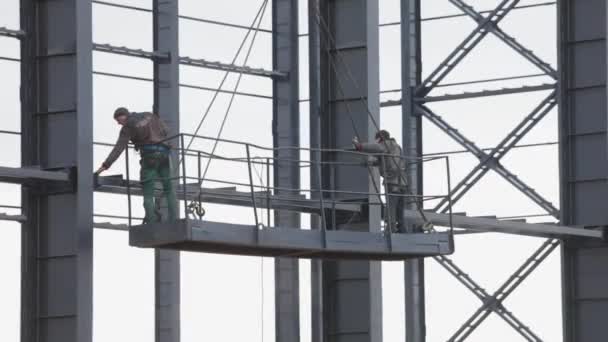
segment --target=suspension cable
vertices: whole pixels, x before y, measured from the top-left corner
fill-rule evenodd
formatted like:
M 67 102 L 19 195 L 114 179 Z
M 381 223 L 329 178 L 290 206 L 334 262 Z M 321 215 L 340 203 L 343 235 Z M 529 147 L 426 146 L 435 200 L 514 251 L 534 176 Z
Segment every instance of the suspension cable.
M 336 42 L 329 28 L 329 26 L 323 19 L 321 15 L 319 7 L 314 6 L 315 15 L 314 16 L 318 25 L 326 34 L 330 46 L 336 46 Z M 359 92 L 360 93 L 361 88 L 359 84 L 353 76 L 350 67 L 345 62 L 341 55 L 340 51 L 336 49 L 335 54 L 338 58 L 338 62 L 340 62 L 346 71 L 346 73 L 352 83 Z M 377 131 L 381 130 L 378 123 L 371 112 L 369 103 L 365 97 L 359 94 L 358 98 L 364 103 L 367 114 Z M 360 139 L 348 102 L 345 102 L 349 118 L 353 127 L 354 132 L 358 139 Z M 419 203 L 415 201 L 417 209 L 426 225 L 426 224 L 430 224 Z M 339 89 L 344 94 L 341 83 L 340 78 L 336 77 Z M 406 185 L 407 183 L 402 173 L 399 171 L 399 177 Z M 330 57 L 329 59 L 337 73 L 337 68 L 334 60 Z M 375 180 L 371 176 L 376 192 L 379 192 Z M 399 170 L 399 166 L 393 158 L 389 158 L 392 162 Z M 384 147 L 388 150 L 388 146 L 385 140 L 383 140 Z M 370 167 L 368 165 L 368 171 L 371 175 Z
M 218 145 L 233 104 L 236 96 L 235 93 L 237 91 L 242 79 L 243 73 L 239 71 L 237 80 L 227 108 L 225 112 L 210 155 L 214 155 Z M 264 0 L 255 18 L 250 31 L 249 32 L 255 28 L 252 39 L 245 56 L 243 63 L 243 65 L 246 65 L 253 49 L 254 44 L 268 4 L 268 0 Z M 201 178 L 198 181 L 198 192 L 197 196 L 201 194 L 203 183 L 206 177 L 213 159 L 210 158 L 207 163 Z M 197 132 L 210 110 L 212 102 L 207 109 L 205 115 L 201 121 L 197 130 Z M 196 137 L 196 132 L 191 138 L 188 149 Z M 235 58 L 235 61 L 240 51 L 243 46 L 246 39 L 245 38 Z M 221 84 L 226 80 L 228 74 L 227 72 Z M 214 96 L 214 101 L 216 97 Z
M 195 138 L 202 126 L 217 98 L 219 94 L 221 89 L 226 81 L 231 71 L 226 71 L 210 102 L 205 111 L 202 118 L 199 122 L 195 131 L 188 144 L 186 148 L 189 149 L 191 146 Z M 260 16 L 265 9 L 267 4 L 267 0 L 264 0 L 252 22 L 233 58 L 231 64 L 235 64 L 249 36 L 254 29 L 256 22 Z M 257 32 L 255 30 L 254 38 Z M 246 64 L 246 60 L 243 64 L 245 66 Z M 259 28 L 259 23 L 257 27 Z

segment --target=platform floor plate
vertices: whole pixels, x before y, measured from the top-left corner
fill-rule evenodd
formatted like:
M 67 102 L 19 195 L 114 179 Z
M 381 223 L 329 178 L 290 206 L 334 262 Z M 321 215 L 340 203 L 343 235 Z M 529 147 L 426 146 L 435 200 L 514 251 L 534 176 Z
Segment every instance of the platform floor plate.
M 331 231 L 307 230 L 283 228 L 271 228 L 259 229 L 251 225 L 241 225 L 204 221 L 182 219 L 171 223 L 162 223 L 134 226 L 130 229 L 129 238 L 131 246 L 147 248 L 161 248 L 185 251 L 257 256 L 337 259 L 396 260 L 401 260 L 409 258 L 451 254 L 454 250 L 453 237 L 448 233 L 392 234 L 388 237 L 381 233 L 342 231 Z

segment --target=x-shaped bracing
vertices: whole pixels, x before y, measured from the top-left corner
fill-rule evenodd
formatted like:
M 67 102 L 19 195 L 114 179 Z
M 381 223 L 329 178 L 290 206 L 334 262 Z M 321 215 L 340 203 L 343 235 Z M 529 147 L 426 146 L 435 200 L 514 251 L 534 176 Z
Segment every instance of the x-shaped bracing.
M 417 89 L 416 94 L 417 97 L 422 97 L 427 95 L 472 51 L 476 45 L 480 43 L 487 34 L 491 32 L 509 46 L 552 78 L 557 80 L 557 73 L 550 65 L 534 54 L 531 50 L 527 49 L 514 39 L 499 28 L 498 23 L 518 4 L 520 0 L 502 0 L 498 6 L 490 13 L 485 17 L 480 14 L 461 0 L 448 0 L 477 22 L 478 26 L 456 47 L 422 83 Z
M 451 191 L 452 205 L 462 197 L 488 170 L 492 169 L 553 216 L 559 218 L 559 212 L 552 204 L 499 163 L 500 159 L 524 137 L 556 104 L 555 91 L 546 98 L 513 130 L 488 154 L 478 147 L 428 108 L 421 104 L 417 106 L 419 112 L 478 158 L 481 162 Z M 528 341 L 541 341 L 541 339 L 504 307 L 502 303 L 523 281 L 559 244 L 559 240 L 549 238 L 533 254 L 494 294 L 490 295 L 470 277 L 445 256 L 433 257 L 482 301 L 482 305 L 448 341 L 463 341 L 488 317 L 491 312 L 495 312 Z M 460 0 L 448 0 L 453 4 L 475 20 L 478 24 L 477 28 L 427 77 L 417 89 L 416 93 L 418 97 L 427 96 L 490 31 L 525 58 L 542 70 L 549 76 L 556 79 L 557 73 L 553 68 L 500 29 L 497 25 L 520 0 L 503 0 L 486 18 Z M 434 210 L 444 212 L 449 209 L 449 202 L 441 201 Z
M 558 210 L 549 202 L 500 164 L 499 160 L 512 148 L 543 118 L 549 113 L 556 103 L 555 91 L 548 96 L 491 151 L 487 154 L 445 121 L 439 116 L 423 105 L 416 106 L 419 112 L 478 158 L 480 162 L 450 193 L 452 205 L 463 197 L 488 170 L 492 169 L 502 176 L 523 193 L 554 216 L 559 216 Z M 438 262 L 481 300 L 483 304 L 448 341 L 463 341 L 488 317 L 491 312 L 495 312 L 527 340 L 537 342 L 542 340 L 504 307 L 502 302 L 553 250 L 559 244 L 559 240 L 549 239 L 513 274 L 501 288 L 491 295 L 448 258 L 444 256 L 433 257 Z M 444 212 L 448 211 L 450 203 L 442 201 L 435 207 L 435 211 Z

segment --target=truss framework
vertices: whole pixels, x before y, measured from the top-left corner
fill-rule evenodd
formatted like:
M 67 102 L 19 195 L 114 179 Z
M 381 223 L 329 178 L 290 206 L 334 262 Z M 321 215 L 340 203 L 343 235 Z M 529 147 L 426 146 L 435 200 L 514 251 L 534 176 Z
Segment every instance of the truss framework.
M 556 91 L 553 91 L 516 127 L 489 153 L 485 152 L 419 101 L 416 106 L 418 113 L 426 118 L 479 159 L 479 164 L 451 191 L 452 205 L 461 198 L 491 169 L 503 177 L 516 188 L 554 217 L 559 218 L 558 209 L 500 163 L 500 159 L 510 150 L 544 117 L 556 106 Z M 559 240 L 549 238 L 507 280 L 494 294 L 490 295 L 450 259 L 444 256 L 433 257 L 435 260 L 482 301 L 482 305 L 456 332 L 448 341 L 452 342 L 463 341 L 488 317 L 491 312 L 495 312 L 528 341 L 542 341 L 531 329 L 519 321 L 514 314 L 507 310 L 502 303 L 526 278 L 559 244 Z M 417 98 L 425 98 L 473 49 L 490 32 L 553 79 L 557 79 L 557 72 L 548 64 L 499 28 L 498 23 L 518 4 L 519 0 L 502 0 L 497 7 L 485 17 L 461 0 L 448 0 L 454 5 L 479 24 L 416 89 Z M 496 91 L 485 91 L 474 94 L 461 94 L 434 98 L 429 96 L 429 102 L 433 101 L 494 95 L 509 93 L 509 89 Z M 442 201 L 435 207 L 435 211 L 444 212 L 449 209 L 449 204 Z M 523 92 L 524 88 L 512 90 L 512 93 Z M 529 90 L 542 90 L 531 86 Z

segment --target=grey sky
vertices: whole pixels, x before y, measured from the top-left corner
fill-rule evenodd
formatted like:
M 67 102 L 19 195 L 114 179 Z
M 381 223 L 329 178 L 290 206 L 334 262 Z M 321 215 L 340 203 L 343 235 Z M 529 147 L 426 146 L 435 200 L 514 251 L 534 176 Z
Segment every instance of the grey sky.
M 265 341 L 274 341 L 273 260 L 265 259 L 262 266 L 259 258 L 182 253 L 182 341 L 189 342 L 205 340 L 222 341 L 261 341 L 263 327 Z M 99 342 L 122 340 L 153 341 L 153 259 L 151 251 L 129 248 L 125 233 L 95 230 L 95 256 L 94 341 Z M 547 92 L 430 104 L 431 108 L 482 147 L 492 147 L 546 96 Z M 491 234 L 457 237 L 454 260 L 491 293 L 543 242 L 539 239 Z M 561 341 L 561 300 L 559 252 L 555 252 L 506 302 L 508 308 L 547 341 Z M 445 341 L 481 303 L 436 263 L 427 260 L 427 325 L 429 342 Z M 113 142 L 119 130 L 110 116 L 114 108 L 122 104 L 138 112 L 152 108 L 152 88 L 150 83 L 94 75 L 94 136 L 96 141 Z M 0 288 L 0 339 L 4 341 L 19 341 L 19 225 L 0 221 L 0 274 L 4 275 Z M 535 74 L 540 72 L 490 34 L 444 82 L 448 83 L 506 76 Z M 151 14 L 94 5 L 94 42 L 152 50 Z M 543 213 L 540 209 L 497 175 L 490 173 L 453 209 L 473 214 L 505 216 Z M 513 11 L 500 26 L 555 67 L 556 63 L 556 22 L 554 6 Z M 181 21 L 180 46 L 182 56 L 230 62 L 244 34 L 243 30 L 185 21 Z M 558 206 L 557 146 L 515 149 L 503 160 L 503 164 Z M 238 96 L 235 101 L 222 137 L 271 146 L 271 100 Z M 467 17 L 440 21 L 424 21 L 423 26 L 423 73 L 428 74 L 474 27 L 474 22 Z M 262 0 L 180 0 L 180 14 L 249 25 Z M 403 341 L 403 273 L 401 263 L 383 263 L 384 340 Z M 19 130 L 19 71 L 17 63 L 0 60 L 0 99 L 4 112 L 0 130 Z M 400 48 L 399 25 L 380 28 L 381 90 L 400 88 Z M 143 77 L 152 77 L 151 62 L 94 52 L 94 70 Z M 191 132 L 211 99 L 212 92 L 181 88 L 181 126 L 183 132 Z M 522 339 L 500 319 L 493 315 L 470 337 L 470 341 L 517 341 Z M 424 127 L 424 148 L 426 153 L 462 149 L 456 143 L 426 121 Z M 209 70 L 181 67 L 181 83 L 216 88 L 223 73 Z M 310 341 L 309 292 L 309 261 L 301 261 L 302 342 Z M 208 219 L 251 223 L 251 209 L 207 205 Z M 521 143 L 557 141 L 556 111 L 552 111 Z M 271 68 L 271 36 L 266 33 L 259 33 L 248 66 Z M 535 79 L 442 88 L 433 91 L 434 95 L 525 84 L 550 83 L 546 76 Z M 126 198 L 110 195 L 95 195 L 95 213 L 126 214 Z M 230 95 L 221 94 L 200 133 L 204 135 L 216 135 Z M 0 27 L 19 28 L 18 0 L 0 1 Z M 432 193 L 445 192 L 444 169 L 430 166 L 425 171 L 425 192 Z M 19 137 L 0 134 L 0 143 L 11 147 L 0 158 L 0 165 L 19 165 Z M 269 80 L 244 75 L 239 91 L 271 95 L 273 86 Z M 450 156 L 453 180 L 458 181 L 475 166 L 475 158 L 466 154 Z M 244 180 L 247 171 L 218 162 L 210 168 L 209 178 Z M 423 2 L 423 18 L 459 12 L 447 0 L 428 0 Z M 400 137 L 400 108 L 386 108 L 381 112 L 381 125 Z M 399 21 L 399 0 L 380 0 L 380 23 Z M 307 38 L 301 39 L 301 98 L 308 98 Z M 19 205 L 18 187 L 0 184 L 0 204 Z M 19 57 L 18 42 L 0 37 L 0 56 Z M 307 103 L 302 103 L 302 145 L 308 144 Z M 498 0 L 468 0 L 469 4 L 480 10 L 492 9 Z M 306 1 L 301 1 L 301 31 L 307 33 Z M 233 147 L 220 145 L 220 153 L 242 156 L 244 152 Z M 150 8 L 150 0 L 124 0 L 119 3 Z M 96 147 L 94 159 L 97 166 L 109 149 Z M 269 6 L 261 26 L 269 30 L 271 23 Z M 108 173 L 115 174 L 125 172 L 120 161 Z M 237 77 L 233 74 L 223 89 L 232 89 Z M 383 94 L 382 99 L 399 99 L 400 93 Z M 140 201 L 133 204 L 135 215 L 142 216 Z M 543 3 L 525 0 L 521 4 Z M 303 186 L 309 183 L 303 173 Z M 210 147 L 196 143 L 199 148 Z

